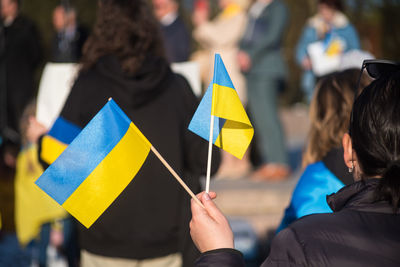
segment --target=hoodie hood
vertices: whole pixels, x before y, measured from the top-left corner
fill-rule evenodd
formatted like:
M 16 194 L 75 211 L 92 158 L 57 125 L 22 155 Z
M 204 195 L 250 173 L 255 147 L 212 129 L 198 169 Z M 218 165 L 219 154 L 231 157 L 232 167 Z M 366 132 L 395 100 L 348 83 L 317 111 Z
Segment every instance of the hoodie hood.
M 162 93 L 167 88 L 166 83 L 168 83 L 171 76 L 170 74 L 171 70 L 166 60 L 162 58 L 149 56 L 145 59 L 142 65 L 135 74 L 131 75 L 125 73 L 122 69 L 119 60 L 114 56 L 109 55 L 107 56 L 101 57 L 95 67 L 95 70 L 112 82 L 113 86 L 110 88 L 112 95 L 117 95 L 121 99 L 128 101 L 133 107 L 138 107 L 150 101 Z

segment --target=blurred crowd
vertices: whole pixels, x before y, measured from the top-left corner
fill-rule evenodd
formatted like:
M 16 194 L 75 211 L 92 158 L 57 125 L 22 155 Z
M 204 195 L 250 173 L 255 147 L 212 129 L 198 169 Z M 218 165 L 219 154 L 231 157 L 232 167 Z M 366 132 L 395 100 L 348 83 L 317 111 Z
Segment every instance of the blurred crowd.
M 171 71 L 170 65 L 191 61 L 197 64 L 203 93 L 212 80 L 214 53 L 220 53 L 238 95 L 248 113 L 255 130 L 255 139 L 241 161 L 225 151 L 216 152 L 213 173 L 216 179 L 249 179 L 254 182 L 271 181 L 279 182 L 288 179 L 295 170 L 290 164 L 285 134 L 279 114 L 281 95 L 287 85 L 291 72 L 283 55 L 283 41 L 289 25 L 291 15 L 284 0 L 192 0 L 190 11 L 184 9 L 188 1 L 168 0 L 97 0 L 97 20 L 92 30 L 80 23 L 78 10 L 68 1 L 61 1 L 52 12 L 53 33 L 51 43 L 46 46 L 42 43 L 41 34 L 33 21 L 20 12 L 20 0 L 1 0 L 0 50 L 0 178 L 3 187 L 1 191 L 0 266 L 101 266 L 126 266 L 133 261 L 141 266 L 191 266 L 199 254 L 189 237 L 188 224 L 191 216 L 187 197 L 181 192 L 165 196 L 164 209 L 148 197 L 152 179 L 166 174 L 157 167 L 144 170 L 142 176 L 151 180 L 141 183 L 145 200 L 138 200 L 137 188 L 128 189 L 124 196 L 116 202 L 98 223 L 89 230 L 82 227 L 62 210 L 41 199 L 26 199 L 29 194 L 35 195 L 34 189 L 25 184 L 32 183 L 48 165 L 41 159 L 42 141 L 49 129 L 39 123 L 35 117 L 38 83 L 35 76 L 45 63 L 79 64 L 79 72 L 60 114 L 82 129 L 109 96 L 120 101 L 124 109 L 139 122 L 154 140 L 159 140 L 161 148 L 182 174 L 194 176 L 188 182 L 197 193 L 201 191 L 199 176 L 204 175 L 205 159 L 198 160 L 207 145 L 184 131 L 199 101 L 186 80 Z M 278 232 L 300 217 L 313 213 L 331 212 L 324 197 L 353 182 L 343 162 L 342 136 L 347 132 L 355 87 L 364 88 L 372 81 L 366 77 L 358 76 L 363 60 L 375 58 L 372 54 L 362 49 L 357 31 L 345 14 L 344 0 L 317 0 L 317 11 L 305 24 L 294 52 L 295 60 L 302 72 L 301 83 L 297 86 L 304 96 L 302 103 L 309 108 L 311 124 L 302 159 L 304 173 L 294 191 L 292 201 L 284 213 Z M 21 235 L 21 229 L 35 210 L 26 211 L 26 201 L 34 207 L 34 201 L 44 206 L 51 216 L 38 219 L 31 235 Z M 147 225 L 146 220 L 158 221 L 157 216 L 150 216 L 145 213 L 163 214 L 167 209 L 176 219 Z M 169 145 L 162 145 L 162 138 L 174 136 Z M 145 207 L 130 205 L 131 201 L 143 201 Z M 172 125 L 167 132 L 161 133 L 167 122 Z M 142 220 L 128 216 L 129 211 L 138 215 Z M 145 230 L 127 230 L 135 225 Z M 43 51 L 43 47 L 49 47 L 50 51 Z M 163 122 L 157 116 L 164 116 Z M 172 111 L 164 111 L 173 106 Z

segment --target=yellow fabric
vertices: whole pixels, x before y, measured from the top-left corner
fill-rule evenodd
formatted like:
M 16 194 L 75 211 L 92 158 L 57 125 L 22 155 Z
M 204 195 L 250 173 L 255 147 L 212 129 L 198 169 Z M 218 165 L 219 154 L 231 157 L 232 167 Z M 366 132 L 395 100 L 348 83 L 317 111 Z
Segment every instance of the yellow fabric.
M 41 225 L 52 220 L 66 217 L 67 213 L 61 206 L 34 184 L 35 180 L 42 174 L 43 170 L 37 158 L 37 146 L 32 146 L 20 152 L 17 159 L 15 189 L 15 219 L 17 236 L 20 244 L 25 245 L 33 239 L 39 234 Z
M 86 227 L 89 228 L 96 220 L 111 204 L 132 180 L 143 164 L 150 150 L 151 144 L 136 127 L 132 122 L 129 129 L 120 141 L 93 171 L 71 195 L 64 203 L 63 207 Z
M 329 56 L 336 56 L 342 53 L 343 51 L 343 45 L 342 41 L 338 40 L 333 40 L 329 45 L 326 51 L 326 54 Z
M 41 153 L 40 155 L 42 160 L 46 162 L 48 164 L 52 164 L 65 149 L 67 145 L 52 137 L 48 135 L 47 135 L 43 137 L 42 142 L 42 146 Z
M 213 101 L 211 114 L 220 118 L 227 119 L 214 144 L 240 159 L 243 157 L 252 139 L 254 132 L 254 130 L 242 104 L 235 90 L 229 87 L 213 84 Z
M 221 18 L 227 19 L 236 15 L 240 13 L 242 10 L 241 6 L 235 3 L 230 3 L 225 7 L 221 13 Z

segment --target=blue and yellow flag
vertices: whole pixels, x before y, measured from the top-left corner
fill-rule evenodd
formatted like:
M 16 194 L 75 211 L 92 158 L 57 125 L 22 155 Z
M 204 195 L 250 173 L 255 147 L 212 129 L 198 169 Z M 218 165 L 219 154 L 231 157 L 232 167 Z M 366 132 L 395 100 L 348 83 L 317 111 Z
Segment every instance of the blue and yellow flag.
M 110 100 L 96 115 L 55 161 L 43 174 L 35 183 L 85 226 L 89 228 L 119 195 L 131 181 L 140 169 L 148 155 L 151 147 L 151 143 L 146 138 L 124 113 L 113 100 Z
M 42 142 L 40 154 L 41 159 L 48 164 L 52 164 L 56 159 L 65 149 L 81 131 L 81 128 L 68 121 L 61 117 L 58 117 L 51 128 L 49 132 L 43 137 Z
M 198 107 L 189 125 L 189 130 L 200 136 L 208 141 L 210 136 L 210 121 L 211 115 L 215 116 L 213 130 L 213 144 L 223 149 L 240 159 L 243 157 L 251 141 L 254 134 L 253 128 L 225 67 L 220 55 L 216 53 L 215 57 L 213 81 L 209 86 Z

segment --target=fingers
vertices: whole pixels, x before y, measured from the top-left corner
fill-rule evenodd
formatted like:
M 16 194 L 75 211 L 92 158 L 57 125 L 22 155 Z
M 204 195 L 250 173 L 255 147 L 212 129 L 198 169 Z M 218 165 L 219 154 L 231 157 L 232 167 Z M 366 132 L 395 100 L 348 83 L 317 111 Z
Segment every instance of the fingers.
M 213 192 L 208 193 L 203 192 L 197 195 L 204 206 L 204 208 L 192 200 L 191 204 L 192 212 L 192 219 L 190 222 L 190 232 L 192 239 L 199 250 L 202 252 L 220 248 L 233 248 L 233 234 L 229 225 L 228 221 L 212 200 L 217 195 Z
M 216 221 L 224 220 L 226 218 L 215 204 L 212 199 L 216 199 L 216 193 L 214 192 L 210 192 L 207 194 L 206 192 L 202 192 L 197 195 L 197 196 L 203 204 L 205 208 L 206 209 L 203 208 L 192 200 L 192 215 L 194 219 L 197 216 L 207 216 Z
M 211 217 L 218 221 L 222 217 L 224 217 L 222 213 L 212 200 L 209 194 L 206 193 L 201 196 L 201 200 L 206 210 Z
M 191 203 L 192 215 L 195 216 L 198 214 L 208 214 L 207 210 L 200 206 L 197 202 L 192 199 L 191 198 Z M 202 192 L 196 195 L 196 197 L 201 201 L 202 201 L 203 195 L 207 194 L 206 192 Z M 214 192 L 209 192 L 209 197 L 212 199 L 216 198 L 216 193 Z M 203 204 L 204 206 L 204 203 Z

